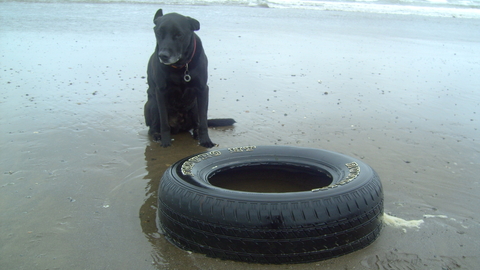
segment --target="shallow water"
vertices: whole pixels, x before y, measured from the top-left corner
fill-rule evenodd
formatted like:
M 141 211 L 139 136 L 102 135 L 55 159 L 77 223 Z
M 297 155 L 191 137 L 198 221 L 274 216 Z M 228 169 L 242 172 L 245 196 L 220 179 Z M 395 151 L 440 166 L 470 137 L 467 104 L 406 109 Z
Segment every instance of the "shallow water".
M 169 244 L 156 229 L 156 194 L 160 177 L 168 166 L 183 157 L 204 151 L 188 134 L 175 135 L 172 147 L 165 149 L 149 140 L 143 120 L 143 105 L 146 100 L 146 63 L 155 46 L 151 20 L 158 6 L 149 4 L 31 3 L 2 2 L 0 10 L 0 92 L 0 165 L 0 269 L 225 269 L 380 269 L 474 269 L 480 264 L 479 249 L 479 158 L 480 49 L 479 20 L 304 10 L 214 6 L 163 6 L 165 12 L 179 12 L 200 20 L 202 38 L 210 63 L 210 117 L 234 117 L 237 122 L 234 128 L 210 129 L 211 139 L 222 147 L 250 145 L 291 145 L 327 149 L 360 158 L 375 169 L 382 179 L 385 195 L 385 212 L 406 220 L 424 220 L 418 227 L 386 224 L 379 239 L 366 249 L 335 259 L 311 264 L 274 266 L 239 263 L 214 259 L 182 251 Z
M 223 171 L 217 171 L 212 175 L 208 175 L 208 181 L 211 185 L 231 190 L 252 192 L 269 193 L 277 193 L 294 192 L 309 191 L 321 188 L 326 187 L 332 184 L 332 176 L 325 172 L 302 166 L 288 165 L 282 163 L 277 165 L 245 166 L 237 168 L 230 168 Z

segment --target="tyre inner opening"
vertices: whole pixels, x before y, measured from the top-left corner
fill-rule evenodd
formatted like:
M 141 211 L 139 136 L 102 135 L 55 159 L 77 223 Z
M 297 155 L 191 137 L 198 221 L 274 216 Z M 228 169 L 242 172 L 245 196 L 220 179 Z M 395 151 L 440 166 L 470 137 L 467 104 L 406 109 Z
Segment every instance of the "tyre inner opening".
M 307 191 L 314 189 L 326 187 L 332 183 L 333 178 L 328 172 L 322 171 L 317 168 L 313 168 L 304 166 L 300 166 L 292 164 L 267 164 L 251 165 L 238 167 L 221 169 L 216 171 L 208 177 L 209 183 L 214 186 L 226 189 L 249 192 L 270 193 L 298 192 Z

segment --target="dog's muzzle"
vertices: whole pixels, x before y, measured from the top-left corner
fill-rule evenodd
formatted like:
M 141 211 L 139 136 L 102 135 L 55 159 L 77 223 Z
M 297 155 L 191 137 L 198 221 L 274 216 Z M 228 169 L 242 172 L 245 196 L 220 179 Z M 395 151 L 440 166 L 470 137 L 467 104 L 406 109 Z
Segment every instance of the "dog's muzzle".
M 174 56 L 166 52 L 161 52 L 158 54 L 158 58 L 161 63 L 165 65 L 170 65 L 174 64 L 179 61 L 180 57 L 178 56 Z

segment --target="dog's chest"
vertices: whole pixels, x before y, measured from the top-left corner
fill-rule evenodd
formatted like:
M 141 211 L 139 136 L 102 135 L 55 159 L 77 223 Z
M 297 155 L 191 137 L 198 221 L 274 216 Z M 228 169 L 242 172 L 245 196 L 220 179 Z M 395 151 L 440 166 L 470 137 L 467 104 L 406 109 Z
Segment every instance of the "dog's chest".
M 168 84 L 181 87 L 188 87 L 192 84 L 190 82 L 186 82 L 184 78 L 185 72 L 185 68 L 177 69 L 172 68 L 168 74 L 167 77 Z
M 197 92 L 197 88 L 193 87 L 183 86 L 173 86 L 168 93 L 168 100 L 170 101 L 167 103 L 178 109 L 188 109 L 196 102 Z

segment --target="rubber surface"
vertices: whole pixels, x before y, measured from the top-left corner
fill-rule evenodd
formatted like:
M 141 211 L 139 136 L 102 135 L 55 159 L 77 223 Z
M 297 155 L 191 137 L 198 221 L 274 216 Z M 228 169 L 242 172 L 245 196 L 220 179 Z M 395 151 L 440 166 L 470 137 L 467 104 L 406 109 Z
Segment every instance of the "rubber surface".
M 372 168 L 361 161 L 338 153 L 317 149 L 281 146 L 251 146 L 216 150 L 185 158 L 172 165 L 163 175 L 159 189 L 158 213 L 161 227 L 167 239 L 180 248 L 205 254 L 212 257 L 249 262 L 276 264 L 309 262 L 323 260 L 343 255 L 360 249 L 372 243 L 379 235 L 382 226 L 383 202 L 383 190 L 378 176 Z M 250 168 L 269 165 L 297 169 L 315 170 L 332 178 L 329 185 L 304 191 L 275 193 L 249 192 L 221 188 L 210 184 L 209 180 L 218 173 L 237 168 Z

